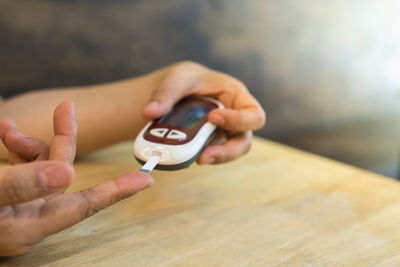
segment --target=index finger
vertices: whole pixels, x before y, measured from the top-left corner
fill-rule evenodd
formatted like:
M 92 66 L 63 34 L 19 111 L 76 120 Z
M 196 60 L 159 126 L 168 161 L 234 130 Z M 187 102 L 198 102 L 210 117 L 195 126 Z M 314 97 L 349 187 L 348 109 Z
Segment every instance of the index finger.
M 264 126 L 266 118 L 265 112 L 256 99 L 246 90 L 235 89 L 229 92 L 225 92 L 218 96 L 218 99 L 225 105 L 225 109 L 217 109 L 210 112 L 209 117 L 210 122 L 215 124 L 226 130 L 234 132 L 241 132 L 260 129 Z
M 74 102 L 67 101 L 60 104 L 55 110 L 53 118 L 54 136 L 50 146 L 49 157 L 50 160 L 57 160 L 66 162 L 72 164 L 74 160 L 76 151 L 77 125 L 75 106 Z
M 10 119 L 4 119 L 4 120 L 0 122 L 0 138 L 5 147 L 8 149 L 8 147 L 7 143 L 5 139 L 9 131 L 16 129 L 16 126 L 14 122 Z
M 113 180 L 108 180 L 88 189 L 78 192 L 61 195 L 48 201 L 42 209 L 40 214 L 42 226 L 41 230 L 44 236 L 58 232 L 75 224 L 83 220 L 99 211 L 108 207 L 123 199 L 127 198 L 152 185 L 153 179 L 150 175 L 140 172 L 130 172 L 119 177 Z

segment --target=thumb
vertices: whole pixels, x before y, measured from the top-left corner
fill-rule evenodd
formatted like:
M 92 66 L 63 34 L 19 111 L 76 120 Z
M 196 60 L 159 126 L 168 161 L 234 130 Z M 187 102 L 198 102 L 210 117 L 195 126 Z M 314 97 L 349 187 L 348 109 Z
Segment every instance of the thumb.
M 17 204 L 40 198 L 54 193 L 61 190 L 71 183 L 74 177 L 74 171 L 72 167 L 66 163 L 58 161 L 40 161 L 31 163 L 21 164 L 6 168 L 0 170 L 0 207 L 4 206 Z
M 145 108 L 143 112 L 143 116 L 147 119 L 151 120 L 160 117 L 170 111 L 174 105 L 176 103 L 182 98 L 190 94 L 194 89 L 184 82 L 184 79 L 179 82 L 175 78 L 171 76 L 164 81 L 153 93 L 148 104 Z
M 228 109 L 230 108 L 222 109 L 217 109 L 210 112 L 209 117 L 209 121 L 224 129 L 233 132 L 244 132 L 250 130 L 257 130 L 263 127 L 265 123 L 266 119 L 266 115 L 262 108 L 257 105 L 253 105 L 239 109 Z

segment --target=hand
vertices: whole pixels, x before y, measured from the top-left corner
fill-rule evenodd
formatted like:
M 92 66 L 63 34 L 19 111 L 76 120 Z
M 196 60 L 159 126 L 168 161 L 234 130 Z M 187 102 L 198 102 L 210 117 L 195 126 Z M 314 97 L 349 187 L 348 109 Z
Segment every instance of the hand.
M 77 128 L 74 103 L 64 102 L 58 106 L 54 113 L 54 136 L 50 146 L 39 140 L 22 135 L 16 128 L 14 123 L 10 120 L 4 120 L 0 125 L 0 138 L 9 151 L 9 159 L 12 166 L 0 170 L 0 256 L 13 256 L 25 253 L 35 244 L 46 237 L 69 227 L 77 223 L 99 211 L 150 186 L 153 182 L 152 177 L 146 174 L 133 172 L 125 174 L 113 180 L 106 181 L 86 190 L 66 194 L 62 193 L 72 182 L 74 178 L 74 171 L 72 165 L 75 155 Z
M 191 62 L 182 62 L 167 68 L 158 88 L 154 92 L 149 103 L 143 113 L 144 117 L 148 119 L 154 119 L 167 113 L 173 106 L 177 102 L 182 98 L 191 94 L 212 96 L 222 102 L 225 106 L 225 110 L 213 110 L 209 115 L 209 121 L 217 125 L 223 130 L 203 152 L 197 160 L 198 164 L 208 164 L 223 163 L 234 159 L 248 152 L 251 145 L 252 130 L 260 129 L 265 123 L 266 116 L 264 111 L 258 102 L 249 92 L 243 83 L 236 79 L 228 75 L 207 68 L 199 64 Z
M 0 125 L 0 138 L 9 153 L 9 161 L 10 165 L 25 163 L 36 161 L 54 159 L 65 162 L 72 165 L 74 160 L 76 148 L 77 124 L 75 114 L 75 108 L 73 103 L 66 102 L 59 105 L 54 114 L 54 131 L 55 135 L 51 145 L 52 149 L 42 140 L 31 137 L 27 137 L 17 130 L 15 123 L 12 120 L 8 119 L 3 120 Z

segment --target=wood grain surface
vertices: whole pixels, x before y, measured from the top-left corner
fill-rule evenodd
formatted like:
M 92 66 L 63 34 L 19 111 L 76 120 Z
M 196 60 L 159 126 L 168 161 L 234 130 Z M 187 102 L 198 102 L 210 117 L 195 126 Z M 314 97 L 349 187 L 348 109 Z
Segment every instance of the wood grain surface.
M 155 182 L 151 188 L 97 214 L 85 221 L 67 230 L 45 239 L 24 256 L 0 260 L 0 266 L 158 266 L 174 265 L 195 266 L 303 266 L 307 264 L 329 266 L 391 266 L 400 264 L 400 187 L 397 181 L 265 140 L 255 139 L 253 147 L 249 154 L 231 163 L 217 166 L 194 166 L 185 170 L 173 172 L 153 171 Z M 140 165 L 133 160 L 131 143 L 124 143 L 78 160 L 76 164 L 77 179 L 68 191 L 79 190 L 126 172 L 139 169 Z

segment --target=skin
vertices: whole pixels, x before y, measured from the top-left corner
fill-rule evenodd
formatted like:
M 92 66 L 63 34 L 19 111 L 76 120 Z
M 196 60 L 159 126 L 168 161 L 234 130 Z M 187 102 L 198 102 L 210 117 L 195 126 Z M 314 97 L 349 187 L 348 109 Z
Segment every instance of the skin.
M 86 190 L 67 194 L 63 193 L 75 177 L 72 165 L 76 154 L 81 155 L 109 145 L 135 137 L 148 120 L 154 119 L 167 113 L 178 100 L 189 95 L 203 95 L 215 97 L 225 105 L 225 109 L 210 111 L 209 120 L 221 128 L 219 135 L 203 152 L 197 160 L 198 164 L 217 164 L 232 160 L 248 152 L 251 145 L 252 130 L 260 129 L 265 124 L 265 113 L 258 102 L 249 92 L 243 83 L 229 75 L 212 70 L 194 62 L 181 62 L 137 78 L 106 84 L 75 88 L 40 91 L 21 95 L 0 103 L 0 136 L 3 145 L 0 145 L 0 159 L 8 159 L 11 166 L 0 170 L 0 252 L 0 256 L 12 256 L 24 254 L 35 244 L 44 238 L 71 226 L 105 208 L 150 186 L 153 182 L 152 177 L 144 173 L 132 172 L 102 183 Z M 53 120 L 48 116 L 55 108 Z M 78 135 L 77 120 L 81 128 Z M 75 103 L 79 110 L 75 112 Z
M 20 95 L 0 103 L 0 121 L 10 117 L 15 121 L 21 131 L 28 136 L 34 136 L 48 143 L 52 137 L 52 122 L 49 116 L 57 105 L 66 100 L 73 101 L 77 106 L 77 117 L 80 124 L 80 128 L 77 139 L 77 155 L 86 154 L 95 150 L 126 140 L 132 140 L 144 126 L 148 120 L 154 119 L 168 112 L 177 101 L 185 96 L 193 94 L 212 96 L 221 101 L 226 106 L 225 110 L 214 110 L 209 115 L 209 120 L 224 130 L 212 145 L 205 150 L 198 160 L 198 164 L 223 163 L 236 158 L 244 154 L 251 148 L 251 131 L 261 128 L 265 123 L 265 113 L 258 102 L 249 92 L 243 83 L 229 75 L 209 69 L 199 64 L 192 62 L 181 62 L 140 77 L 111 83 L 91 86 L 38 91 Z M 4 146 L 0 145 L 0 159 L 7 160 L 8 152 Z
M 79 222 L 101 210 L 150 186 L 153 182 L 152 177 L 146 174 L 137 172 L 130 172 L 82 191 L 64 194 L 64 190 L 71 184 L 74 178 L 74 170 L 72 166 L 75 156 L 77 125 L 75 114 L 75 105 L 71 102 L 64 102 L 57 107 L 54 113 L 54 135 L 49 146 L 41 140 L 25 136 L 17 130 L 15 124 L 10 120 L 3 121 L 0 128 L 0 136 L 3 143 L 8 149 L 10 153 L 10 167 L 0 169 L 0 256 L 13 256 L 20 255 L 26 252 L 35 244 L 46 237 L 69 227 Z

